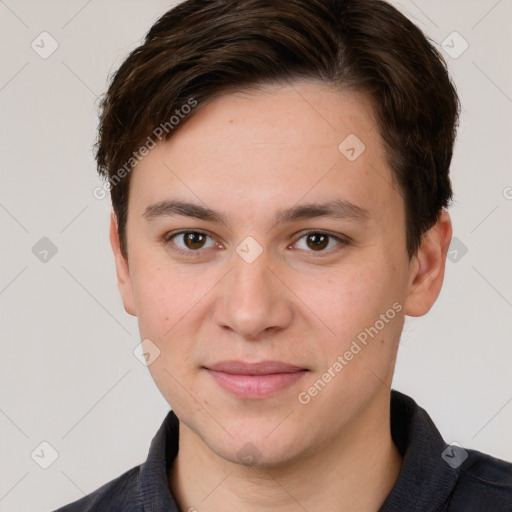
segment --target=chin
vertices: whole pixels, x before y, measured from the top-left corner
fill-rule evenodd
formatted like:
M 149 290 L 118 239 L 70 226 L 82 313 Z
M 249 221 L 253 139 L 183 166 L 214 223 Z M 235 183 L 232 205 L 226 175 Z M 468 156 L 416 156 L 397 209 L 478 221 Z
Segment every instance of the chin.
M 254 467 L 263 468 L 278 468 L 286 466 L 298 457 L 297 446 L 293 447 L 293 454 L 291 451 L 292 447 L 276 446 L 275 443 L 256 443 L 249 441 L 244 442 L 240 442 L 235 446 L 231 445 L 217 451 L 217 455 L 233 463 L 250 468 Z M 233 448 L 237 449 L 234 452 Z
M 235 429 L 233 425 L 226 425 L 226 429 L 230 432 L 231 436 L 225 432 L 222 438 L 211 438 L 207 435 L 204 436 L 200 434 L 203 440 L 215 454 L 230 462 L 248 467 L 274 468 L 285 466 L 301 455 L 301 448 L 297 441 L 305 438 L 304 433 L 294 433 L 283 427 L 277 435 L 276 422 L 260 422 L 259 428 L 255 428 L 254 424 Z

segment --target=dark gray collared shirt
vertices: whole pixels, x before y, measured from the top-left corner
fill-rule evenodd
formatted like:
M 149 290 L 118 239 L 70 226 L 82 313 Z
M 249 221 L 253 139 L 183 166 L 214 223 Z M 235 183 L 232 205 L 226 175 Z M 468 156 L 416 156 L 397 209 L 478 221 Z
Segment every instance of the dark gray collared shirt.
M 398 480 L 378 512 L 512 512 L 512 464 L 473 450 L 447 445 L 426 412 L 409 397 L 393 390 L 391 394 L 391 429 L 393 440 L 403 457 L 403 463 Z M 59 509 L 54 512 L 181 512 L 174 499 L 168 481 L 169 471 L 178 451 L 179 422 L 175 414 L 170 411 L 152 441 L 146 462 L 133 468 L 79 500 Z

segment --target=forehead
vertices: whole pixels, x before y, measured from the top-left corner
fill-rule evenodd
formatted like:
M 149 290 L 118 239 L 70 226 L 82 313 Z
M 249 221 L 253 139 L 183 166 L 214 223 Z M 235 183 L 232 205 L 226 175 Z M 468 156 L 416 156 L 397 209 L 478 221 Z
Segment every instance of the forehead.
M 185 134 L 178 131 L 174 139 L 186 145 L 191 142 L 195 145 L 199 141 L 209 142 L 221 140 L 224 144 L 226 135 L 238 144 L 248 144 L 258 150 L 261 144 L 272 146 L 283 143 L 287 146 L 337 148 L 339 142 L 348 134 L 353 134 L 373 146 L 373 139 L 379 139 L 379 133 L 375 129 L 374 114 L 369 98 L 365 95 L 336 89 L 329 85 L 317 82 L 298 82 L 288 85 L 268 85 L 223 95 L 214 99 L 192 116 L 186 123 Z
M 363 95 L 335 89 L 327 85 L 307 81 L 284 86 L 270 86 L 219 96 L 193 114 L 168 141 L 159 144 L 134 168 L 129 199 L 140 212 L 151 202 L 162 201 L 177 195 L 223 206 L 239 206 L 238 213 L 249 210 L 259 216 L 284 204 L 288 206 L 301 200 L 338 199 L 348 195 L 350 200 L 369 210 L 383 208 L 399 193 L 393 181 L 369 100 Z

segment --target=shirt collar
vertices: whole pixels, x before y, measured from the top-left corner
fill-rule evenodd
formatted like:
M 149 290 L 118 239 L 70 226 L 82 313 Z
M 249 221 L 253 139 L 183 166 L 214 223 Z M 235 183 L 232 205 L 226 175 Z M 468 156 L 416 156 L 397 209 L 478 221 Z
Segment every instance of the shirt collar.
M 386 499 L 379 512 L 393 512 L 399 510 L 419 510 L 427 512 L 442 510 L 454 488 L 459 475 L 459 468 L 452 468 L 441 456 L 447 445 L 426 411 L 417 405 L 413 399 L 397 391 L 391 390 L 391 432 L 393 440 L 403 458 L 402 466 L 397 481 Z
M 171 492 L 169 484 L 168 475 L 172 464 L 178 452 L 179 438 L 179 421 L 172 409 L 167 415 L 152 441 L 150 447 L 147 459 L 145 463 L 141 465 L 138 478 L 138 484 L 141 498 L 145 512 L 180 512 Z
M 447 446 L 428 414 L 409 397 L 397 391 L 391 390 L 391 432 L 393 440 L 403 458 L 403 463 L 396 483 L 378 512 L 393 512 L 399 510 L 421 510 L 426 512 L 439 510 L 448 499 L 455 486 L 460 470 L 451 468 L 442 458 L 441 454 Z M 145 512 L 180 512 L 170 489 L 168 476 L 171 466 L 178 452 L 179 430 L 179 421 L 174 412 L 170 411 L 152 441 L 147 460 L 141 467 L 138 478 L 139 491 Z

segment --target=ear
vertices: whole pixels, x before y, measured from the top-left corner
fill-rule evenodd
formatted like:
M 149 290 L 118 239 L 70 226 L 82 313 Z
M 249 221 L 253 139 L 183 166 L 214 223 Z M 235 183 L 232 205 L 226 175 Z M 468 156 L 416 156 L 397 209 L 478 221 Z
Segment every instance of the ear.
M 439 219 L 433 227 L 423 235 L 421 243 L 417 253 L 411 260 L 409 290 L 405 303 L 404 311 L 407 316 L 421 316 L 426 314 L 431 308 L 437 299 L 443 285 L 446 258 L 452 235 L 452 227 L 451 220 L 447 211 L 443 209 Z
M 120 292 L 125 310 L 131 315 L 136 316 L 136 311 L 134 305 L 134 298 L 130 272 L 127 259 L 121 252 L 120 242 L 117 219 L 114 212 L 112 212 L 110 226 L 110 242 L 114 254 L 117 278 L 118 288 Z

